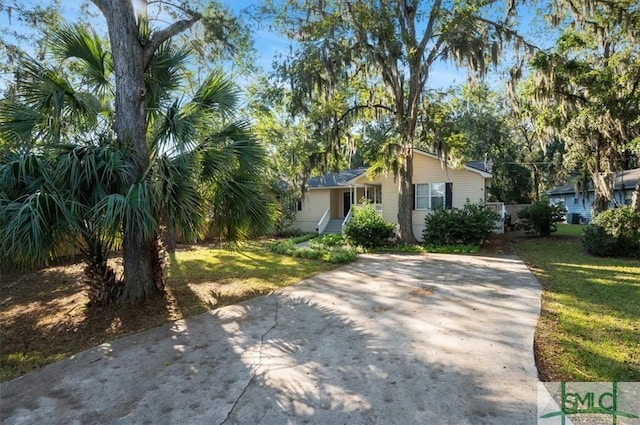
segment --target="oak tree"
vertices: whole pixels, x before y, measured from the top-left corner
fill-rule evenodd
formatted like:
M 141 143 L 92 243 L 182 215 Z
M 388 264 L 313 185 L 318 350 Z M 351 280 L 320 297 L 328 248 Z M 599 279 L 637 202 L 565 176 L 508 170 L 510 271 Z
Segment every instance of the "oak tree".
M 526 50 L 534 49 L 514 30 L 515 2 L 511 2 L 501 10 L 496 10 L 504 2 L 490 1 L 404 0 L 335 0 L 273 0 L 266 3 L 266 14 L 273 18 L 275 26 L 295 41 L 291 54 L 281 64 L 281 75 L 293 90 L 292 108 L 314 117 L 319 138 L 329 146 L 327 153 L 339 153 L 341 144 L 349 140 L 351 134 L 357 132 L 359 120 L 387 120 L 394 125 L 386 149 L 387 166 L 396 174 L 399 196 L 398 207 L 399 240 L 408 244 L 417 241 L 412 231 L 413 165 L 413 150 L 416 143 L 429 129 L 430 123 L 424 113 L 428 104 L 427 85 L 435 64 L 440 61 L 452 61 L 458 66 L 467 68 L 479 76 L 485 76 L 490 65 L 498 63 L 503 45 L 510 43 Z

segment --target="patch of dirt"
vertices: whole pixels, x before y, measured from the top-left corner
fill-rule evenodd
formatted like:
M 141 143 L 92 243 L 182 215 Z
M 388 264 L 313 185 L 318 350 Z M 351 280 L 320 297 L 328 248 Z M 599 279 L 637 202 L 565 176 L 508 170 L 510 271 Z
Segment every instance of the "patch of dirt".
M 4 273 L 0 277 L 0 337 L 0 382 L 16 377 L 38 367 L 115 338 L 161 325 L 172 316 L 169 311 L 172 306 L 169 293 L 167 302 L 163 299 L 154 300 L 142 306 L 137 306 L 87 309 L 88 298 L 85 294 L 83 282 L 84 263 L 71 263 L 28 272 Z
M 392 308 L 388 306 L 377 306 L 373 308 L 373 311 L 377 313 L 383 313 L 390 310 Z
M 504 234 L 492 234 L 488 241 L 485 241 L 480 247 L 478 255 L 492 257 L 498 257 L 506 255 L 513 255 L 517 253 L 514 245 L 517 238 L 522 236 L 517 232 L 507 232 Z
M 430 289 L 421 287 L 411 290 L 408 295 L 415 296 L 429 296 L 433 294 L 433 291 Z
M 164 295 L 140 305 L 100 307 L 87 308 L 88 298 L 85 293 L 83 278 L 84 263 L 72 260 L 54 266 L 33 271 L 4 273 L 0 274 L 0 382 L 12 379 L 44 365 L 108 341 L 128 335 L 138 333 L 183 318 L 225 305 L 235 303 L 259 294 L 248 291 L 229 292 L 227 286 L 221 292 L 222 285 L 217 281 L 205 282 L 198 285 L 197 291 L 190 287 L 187 282 L 169 279 Z M 121 258 L 109 260 L 118 273 L 122 273 Z M 182 247 L 179 249 L 193 249 L 193 247 Z
M 563 380 L 568 381 L 576 380 L 573 378 L 568 378 L 560 372 L 558 367 L 554 365 L 553 358 L 558 358 L 561 356 L 562 352 L 561 348 L 555 344 L 542 341 L 536 336 L 534 339 L 534 355 L 538 373 L 539 380 L 543 382 L 558 382 Z

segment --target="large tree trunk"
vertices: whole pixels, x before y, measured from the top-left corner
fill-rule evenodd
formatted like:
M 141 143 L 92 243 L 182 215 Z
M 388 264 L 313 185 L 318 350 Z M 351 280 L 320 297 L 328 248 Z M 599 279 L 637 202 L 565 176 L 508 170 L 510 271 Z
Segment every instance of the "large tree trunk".
M 635 211 L 636 211 L 640 212 L 640 181 L 639 179 L 636 185 L 633 193 L 632 198 L 631 208 Z
M 592 217 L 594 217 L 601 212 L 609 209 L 610 204 L 613 199 L 613 187 L 615 174 L 610 172 L 597 172 L 592 175 L 592 180 L 594 184 L 594 201 L 592 204 Z
M 536 164 L 533 164 L 534 185 L 534 201 L 539 201 L 540 199 L 540 173 L 538 168 Z
M 158 260 L 158 254 L 153 241 L 144 240 L 141 233 L 132 232 L 125 232 L 123 244 L 123 259 L 125 276 L 124 285 L 120 299 L 125 302 L 130 303 L 139 302 L 154 298 L 160 294 L 162 287 L 158 285 L 154 276 L 155 265 Z
M 148 165 L 148 149 L 146 141 L 146 105 L 145 98 L 146 92 L 144 80 L 145 68 L 145 50 L 141 43 L 135 15 L 131 0 L 94 0 L 106 18 L 114 65 L 116 90 L 115 103 L 115 121 L 114 128 L 119 143 L 130 152 L 130 159 L 137 168 L 137 174 L 131 184 L 140 179 Z M 124 274 L 124 285 L 121 300 L 128 303 L 138 302 L 154 297 L 160 293 L 154 281 L 153 267 L 154 259 L 154 238 L 144 234 L 138 223 L 129 223 L 124 228 L 123 252 Z
M 398 205 L 398 229 L 397 238 L 400 243 L 409 244 L 416 244 L 417 240 L 413 232 L 412 217 L 414 194 L 412 178 L 413 172 L 413 153 L 412 149 L 409 145 L 404 153 L 404 163 L 400 167 L 398 175 L 398 186 L 399 190 Z

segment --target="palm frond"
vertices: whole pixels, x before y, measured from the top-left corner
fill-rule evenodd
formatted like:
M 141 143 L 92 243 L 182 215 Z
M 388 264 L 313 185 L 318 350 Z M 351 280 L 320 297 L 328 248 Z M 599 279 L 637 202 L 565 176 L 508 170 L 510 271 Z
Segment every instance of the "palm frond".
M 167 154 L 181 154 L 189 151 L 195 148 L 196 142 L 196 128 L 194 119 L 192 114 L 187 114 L 184 109 L 180 107 L 180 102 L 176 99 L 170 107 L 166 109 L 163 115 L 158 117 L 158 124 L 150 138 L 151 149 L 156 152 L 163 152 Z
M 80 60 L 83 65 L 80 69 L 83 79 L 90 89 L 101 97 L 114 95 L 113 87 L 110 78 L 113 67 L 111 56 L 104 46 L 102 41 L 93 29 L 89 30 L 79 24 L 73 25 L 65 25 L 51 34 L 49 39 L 48 44 L 56 56 L 62 60 L 74 58 Z
M 156 51 L 150 65 L 147 70 L 145 76 L 147 107 L 152 118 L 158 114 L 173 92 L 183 85 L 185 60 L 189 55 L 189 49 L 186 47 L 177 47 L 172 41 L 167 41 L 160 46 Z
M 165 155 L 159 159 L 153 181 L 157 183 L 157 194 L 159 213 L 168 229 L 179 233 L 183 240 L 193 242 L 203 237 L 206 230 L 206 220 L 208 208 L 208 202 L 200 189 L 200 184 L 196 179 L 196 175 L 193 168 L 193 162 L 184 157 L 170 158 Z
M 221 70 L 215 70 L 208 75 L 198 89 L 190 103 L 190 107 L 199 112 L 206 111 L 206 112 L 222 119 L 227 119 L 233 116 L 236 111 L 239 98 L 239 93 L 237 87 L 232 80 L 227 77 Z
M 0 102 L 0 138 L 7 141 L 16 148 L 23 147 L 29 148 L 33 146 L 34 138 L 34 133 L 37 129 L 38 125 L 46 120 L 46 116 L 32 108 L 11 100 L 5 99 Z
M 13 201 L 23 196 L 43 190 L 47 191 L 51 186 L 51 177 L 48 171 L 49 167 L 49 163 L 43 156 L 30 153 L 28 154 L 7 155 L 0 164 L 0 192 L 7 198 Z
M 202 155 L 202 177 L 206 180 L 215 180 L 217 176 L 225 175 L 238 167 L 245 172 L 253 171 L 261 174 L 267 156 L 263 145 L 258 142 L 251 130 L 247 121 L 238 121 L 228 125 L 220 131 L 210 135 L 199 148 Z
M 75 207 L 73 202 L 62 198 L 56 194 L 38 191 L 11 201 L 5 198 L 0 198 L 0 209 L 2 213 L 0 219 L 0 226 L 3 230 L 0 237 L 2 258 L 10 264 L 26 267 L 47 263 L 54 255 L 56 250 L 72 231 L 72 212 Z
M 60 152 L 55 170 L 56 180 L 58 185 L 67 187 L 73 197 L 88 205 L 93 205 L 106 196 L 113 193 L 123 193 L 127 181 L 133 180 L 134 171 L 131 165 L 126 162 L 121 151 L 109 146 L 77 145 L 58 146 Z
M 34 127 L 39 133 L 32 136 L 59 144 L 64 129 L 75 130 L 79 128 L 85 130 L 93 128 L 97 123 L 97 117 L 102 108 L 101 102 L 94 96 L 89 93 L 76 91 L 65 77 L 56 69 L 45 67 L 33 59 L 28 58 L 21 63 L 23 79 L 20 84 L 19 95 L 21 102 L 25 108 L 31 108 L 39 113 L 40 122 L 35 122 Z M 69 131 L 72 135 L 75 131 Z
M 104 230 L 105 234 L 111 236 L 109 243 L 113 243 L 122 230 L 140 233 L 143 238 L 151 240 L 157 235 L 158 224 L 153 213 L 152 201 L 153 195 L 148 183 L 144 180 L 137 182 L 130 186 L 126 194 L 109 194 L 93 206 L 91 220 L 99 228 Z
M 271 230 L 277 215 L 277 205 L 270 201 L 266 186 L 252 176 L 247 176 L 237 172 L 232 178 L 216 182 L 211 197 L 212 208 L 211 227 L 210 233 L 219 239 L 232 242 L 267 233 Z

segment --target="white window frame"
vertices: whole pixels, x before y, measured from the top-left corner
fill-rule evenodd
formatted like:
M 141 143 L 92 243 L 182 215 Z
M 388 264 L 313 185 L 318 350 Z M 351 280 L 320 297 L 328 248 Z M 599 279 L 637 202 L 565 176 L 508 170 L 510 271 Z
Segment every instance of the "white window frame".
M 442 182 L 436 183 L 419 183 L 415 185 L 415 191 L 414 195 L 415 201 L 415 210 L 420 210 L 424 211 L 428 210 L 432 210 L 433 186 L 436 185 L 442 185 L 443 189 L 442 196 L 443 201 L 442 206 L 446 206 L 446 183 Z M 426 194 L 421 194 L 421 196 L 418 196 L 419 191 L 419 187 L 425 188 L 425 185 L 427 190 Z M 425 197 L 428 204 L 426 208 L 419 203 L 419 199 L 423 201 Z
M 631 205 L 632 203 L 633 194 L 634 190 L 625 190 L 624 193 L 624 204 L 627 205 Z

